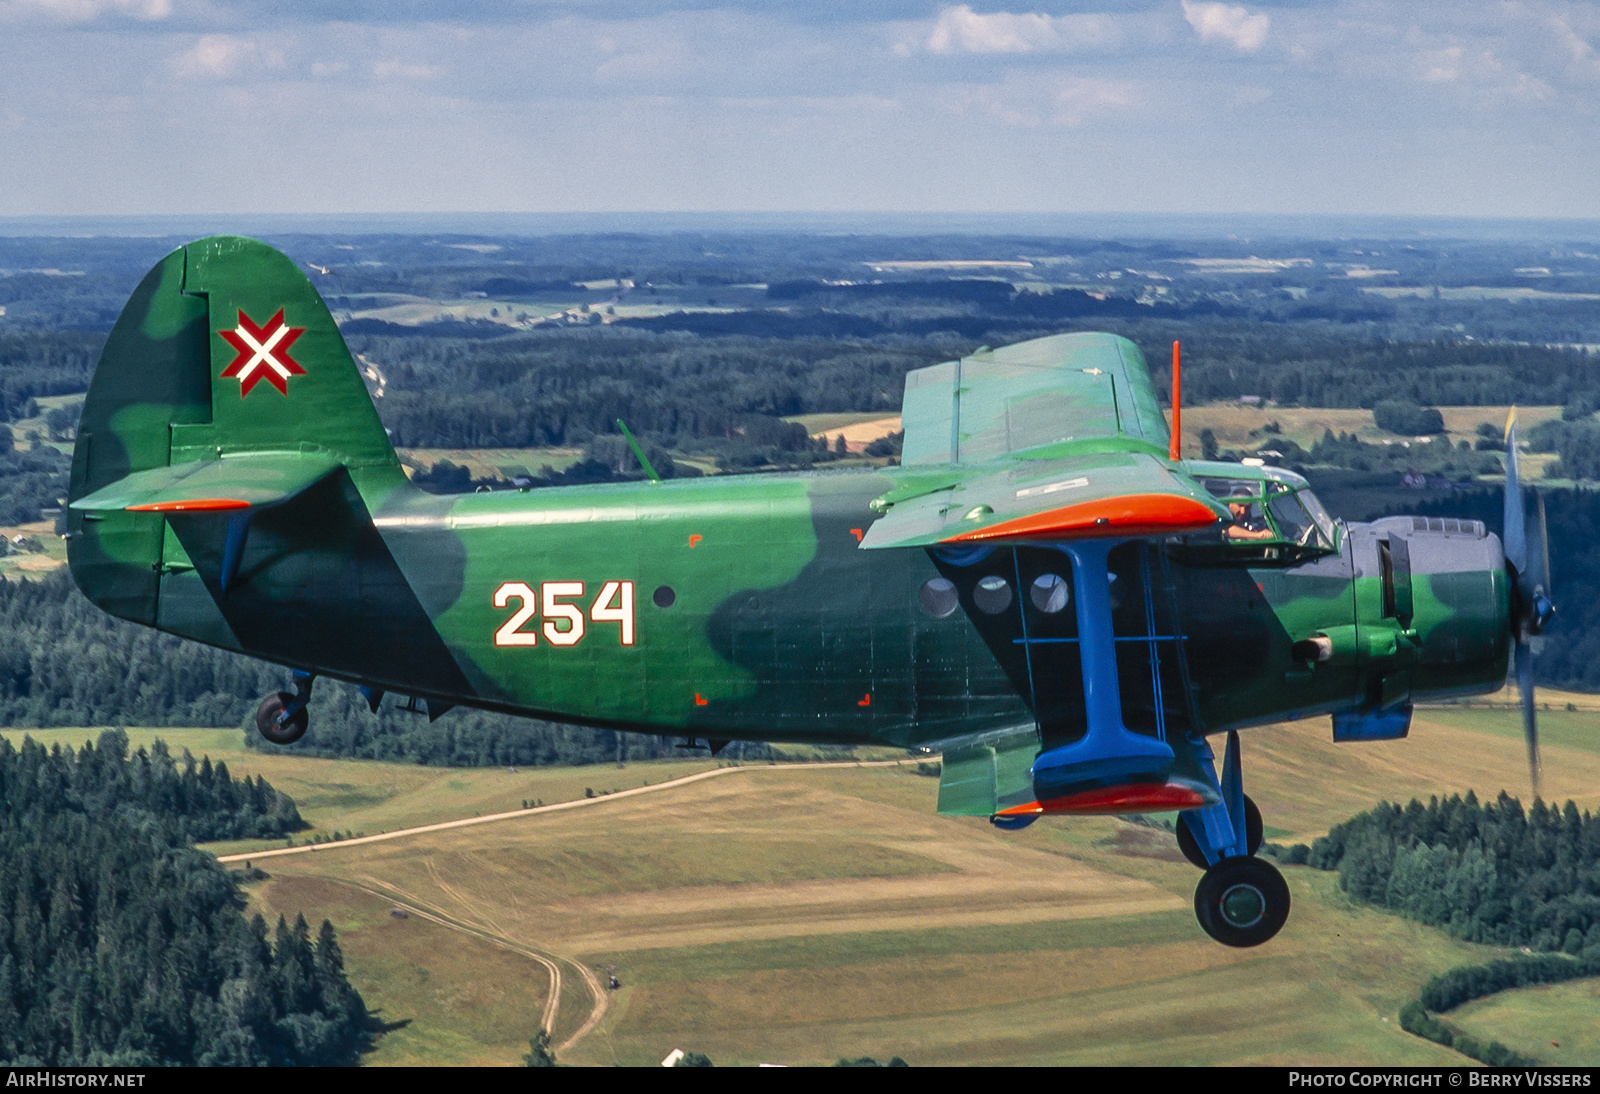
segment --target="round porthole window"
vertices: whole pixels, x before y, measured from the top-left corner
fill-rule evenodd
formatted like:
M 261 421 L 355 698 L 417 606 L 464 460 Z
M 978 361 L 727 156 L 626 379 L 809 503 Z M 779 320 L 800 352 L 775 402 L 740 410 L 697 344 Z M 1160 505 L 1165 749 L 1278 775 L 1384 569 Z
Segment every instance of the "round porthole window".
M 991 575 L 980 579 L 974 590 L 973 596 L 974 602 L 978 609 L 986 614 L 995 615 L 1007 609 L 1012 601 L 1012 591 L 1005 579 L 998 576 Z
M 1036 609 L 1043 613 L 1052 614 L 1062 611 L 1067 605 L 1069 598 L 1069 586 L 1062 576 L 1052 573 L 1046 573 L 1035 579 L 1030 588 L 1030 599 Z
M 942 577 L 936 577 L 925 582 L 919 593 L 919 601 L 922 608 L 927 614 L 935 618 L 944 618 L 952 614 L 959 606 L 959 596 L 953 583 Z
M 676 601 L 675 591 L 669 586 L 664 585 L 656 588 L 652 596 L 653 603 L 659 608 L 670 608 Z

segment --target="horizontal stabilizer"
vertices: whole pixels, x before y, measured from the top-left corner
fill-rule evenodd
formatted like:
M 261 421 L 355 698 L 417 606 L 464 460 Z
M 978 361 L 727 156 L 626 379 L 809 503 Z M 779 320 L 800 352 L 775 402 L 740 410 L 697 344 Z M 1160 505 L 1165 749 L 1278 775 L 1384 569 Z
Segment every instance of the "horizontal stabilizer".
M 321 453 L 289 453 L 280 452 L 233 456 L 217 459 L 193 461 L 135 472 L 72 502 L 69 508 L 80 511 L 185 512 L 222 511 L 262 507 L 285 501 L 332 473 L 341 464 L 333 456 Z

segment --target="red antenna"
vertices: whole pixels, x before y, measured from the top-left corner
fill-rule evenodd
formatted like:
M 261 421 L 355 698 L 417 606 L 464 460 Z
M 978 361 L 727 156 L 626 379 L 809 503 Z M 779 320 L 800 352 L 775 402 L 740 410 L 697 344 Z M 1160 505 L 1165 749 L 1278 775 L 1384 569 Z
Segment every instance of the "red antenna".
M 1175 462 L 1181 459 L 1181 390 L 1180 367 L 1180 343 L 1174 340 L 1172 348 L 1172 426 L 1170 436 L 1169 458 Z

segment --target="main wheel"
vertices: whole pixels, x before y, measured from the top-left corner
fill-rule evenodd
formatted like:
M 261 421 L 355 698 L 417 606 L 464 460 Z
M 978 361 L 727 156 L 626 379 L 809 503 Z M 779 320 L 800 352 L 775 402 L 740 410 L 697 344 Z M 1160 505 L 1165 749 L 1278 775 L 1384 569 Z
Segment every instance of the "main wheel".
M 309 722 L 309 711 L 303 707 L 285 722 L 280 723 L 279 718 L 284 708 L 296 698 L 292 693 L 278 692 L 263 699 L 255 715 L 257 729 L 267 741 L 280 745 L 289 745 L 300 739 L 307 730 Z
M 1255 802 L 1249 796 L 1245 795 L 1246 834 L 1248 853 L 1253 856 L 1258 852 L 1263 841 L 1263 823 L 1261 814 Z M 1208 866 L 1195 838 L 1188 828 L 1187 823 L 1180 818 L 1175 827 L 1178 845 L 1185 857 L 1198 868 L 1205 870 Z
M 1228 946 L 1247 947 L 1258 945 L 1274 937 L 1286 922 L 1290 908 L 1290 895 L 1287 885 L 1275 867 L 1262 859 L 1240 856 L 1223 860 L 1206 871 L 1195 892 L 1195 909 L 1200 925 L 1214 939 Z

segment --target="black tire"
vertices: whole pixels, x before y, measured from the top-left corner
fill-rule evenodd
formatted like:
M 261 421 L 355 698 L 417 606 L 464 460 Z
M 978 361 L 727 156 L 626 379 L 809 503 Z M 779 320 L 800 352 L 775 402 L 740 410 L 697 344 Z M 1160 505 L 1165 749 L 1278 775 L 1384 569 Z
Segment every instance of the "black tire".
M 1260 811 L 1253 799 L 1245 795 L 1246 832 L 1248 853 L 1253 856 L 1258 853 L 1263 841 L 1263 823 Z M 1204 870 L 1208 868 L 1207 862 L 1186 822 L 1180 817 L 1175 826 L 1177 841 L 1180 850 L 1188 861 L 1198 868 Z
M 262 699 L 255 716 L 255 722 L 259 732 L 268 742 L 279 745 L 289 745 L 299 740 L 307 730 L 309 722 L 308 709 L 302 708 L 286 722 L 280 724 L 279 717 L 283 709 L 296 698 L 292 693 L 280 692 Z
M 1200 925 L 1212 938 L 1226 945 L 1243 948 L 1259 945 L 1274 937 L 1287 921 L 1290 908 L 1290 892 L 1281 875 L 1273 865 L 1259 858 L 1239 856 L 1223 860 L 1206 872 L 1195 892 L 1195 909 Z

